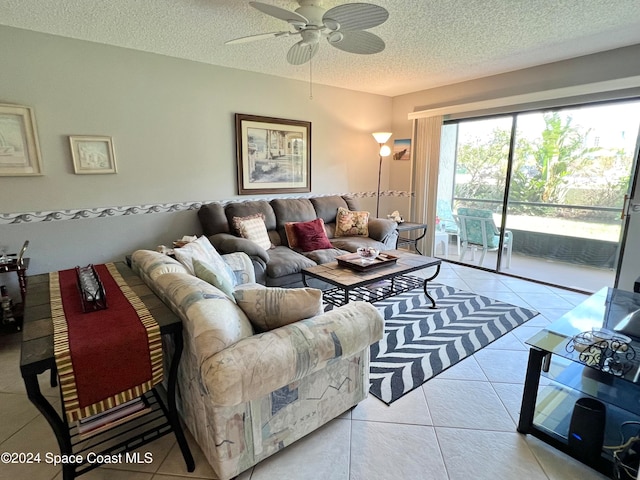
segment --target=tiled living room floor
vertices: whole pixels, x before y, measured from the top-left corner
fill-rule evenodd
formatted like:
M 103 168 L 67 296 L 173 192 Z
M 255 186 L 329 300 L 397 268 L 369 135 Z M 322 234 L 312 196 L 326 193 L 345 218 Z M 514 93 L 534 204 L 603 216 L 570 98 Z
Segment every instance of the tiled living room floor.
M 526 340 L 542 326 L 554 320 L 580 302 L 585 296 L 516 279 L 500 276 L 458 265 L 444 264 L 437 281 L 455 287 L 537 310 L 540 315 L 456 365 L 389 406 L 370 396 L 355 408 L 241 475 L 240 480 L 288 479 L 297 480 L 370 480 L 405 479 L 418 480 L 575 479 L 588 480 L 606 478 L 532 437 L 517 434 L 516 428 L 527 358 Z M 19 335 L 0 336 L 0 452 L 59 452 L 53 434 L 43 418 L 27 399 L 19 372 Z M 126 480 L 173 480 L 186 478 L 216 478 L 194 441 L 190 441 L 196 462 L 196 471 L 188 474 L 174 438 L 169 435 L 141 449 L 154 455 L 150 464 L 101 467 L 81 477 L 87 480 L 105 479 Z M 46 480 L 63 478 L 58 468 L 42 463 L 38 465 L 0 465 L 0 480 Z M 41 379 L 43 392 L 59 404 L 56 391 L 48 386 L 44 374 Z

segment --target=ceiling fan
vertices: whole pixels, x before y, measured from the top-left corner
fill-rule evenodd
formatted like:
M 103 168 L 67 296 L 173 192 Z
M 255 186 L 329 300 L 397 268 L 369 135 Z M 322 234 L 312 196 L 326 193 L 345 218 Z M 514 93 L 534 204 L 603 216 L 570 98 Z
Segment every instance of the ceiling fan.
M 321 0 L 296 0 L 300 6 L 294 12 L 272 5 L 255 1 L 248 2 L 250 5 L 263 13 L 288 22 L 293 30 L 266 33 L 242 37 L 225 42 L 225 44 L 236 44 L 277 37 L 301 36 L 301 40 L 291 47 L 287 55 L 287 61 L 293 65 L 300 65 L 310 61 L 317 52 L 322 38 L 326 38 L 329 44 L 343 51 L 358 54 L 372 54 L 382 52 L 385 47 L 384 41 L 378 36 L 365 30 L 383 24 L 388 18 L 389 14 L 387 10 L 377 5 L 362 3 L 353 3 L 340 5 L 327 10 L 323 9 Z

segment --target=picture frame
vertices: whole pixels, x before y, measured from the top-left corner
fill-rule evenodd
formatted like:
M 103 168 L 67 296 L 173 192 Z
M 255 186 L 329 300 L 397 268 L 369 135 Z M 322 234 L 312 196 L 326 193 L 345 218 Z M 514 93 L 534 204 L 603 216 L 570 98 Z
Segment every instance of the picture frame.
M 0 176 L 37 176 L 42 175 L 41 157 L 34 112 L 31 107 L 9 104 L 0 104 Z
M 237 164 L 238 194 L 306 193 L 311 191 L 311 122 L 235 113 Z
M 393 147 L 393 160 L 410 160 L 411 156 L 411 139 L 395 139 Z
M 112 137 L 106 136 L 97 136 L 75 135 L 69 137 L 70 146 L 74 169 L 74 174 L 113 174 L 117 173 L 117 168 Z

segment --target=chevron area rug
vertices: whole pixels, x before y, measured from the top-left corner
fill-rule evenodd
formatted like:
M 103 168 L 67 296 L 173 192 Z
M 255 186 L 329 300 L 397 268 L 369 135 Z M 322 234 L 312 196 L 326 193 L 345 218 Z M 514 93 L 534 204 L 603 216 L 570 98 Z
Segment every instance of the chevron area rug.
M 434 283 L 429 285 L 429 291 L 436 301 L 437 309 L 432 309 L 421 288 L 374 303 L 385 317 L 385 330 L 383 340 L 371 346 L 370 393 L 389 405 L 444 370 L 470 355 L 537 315 L 537 312 L 450 287 Z

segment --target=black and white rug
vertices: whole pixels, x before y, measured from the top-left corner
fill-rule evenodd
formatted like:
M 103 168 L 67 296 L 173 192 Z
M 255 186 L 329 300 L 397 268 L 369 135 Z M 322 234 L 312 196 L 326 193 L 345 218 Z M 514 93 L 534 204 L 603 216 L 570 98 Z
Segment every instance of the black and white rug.
M 385 318 L 385 330 L 383 339 L 371 346 L 370 393 L 386 403 L 390 404 L 446 369 L 475 352 L 537 315 L 537 312 L 451 287 L 433 283 L 428 286 L 429 293 L 436 301 L 437 309 L 430 309 L 431 303 L 420 288 L 374 303 Z

